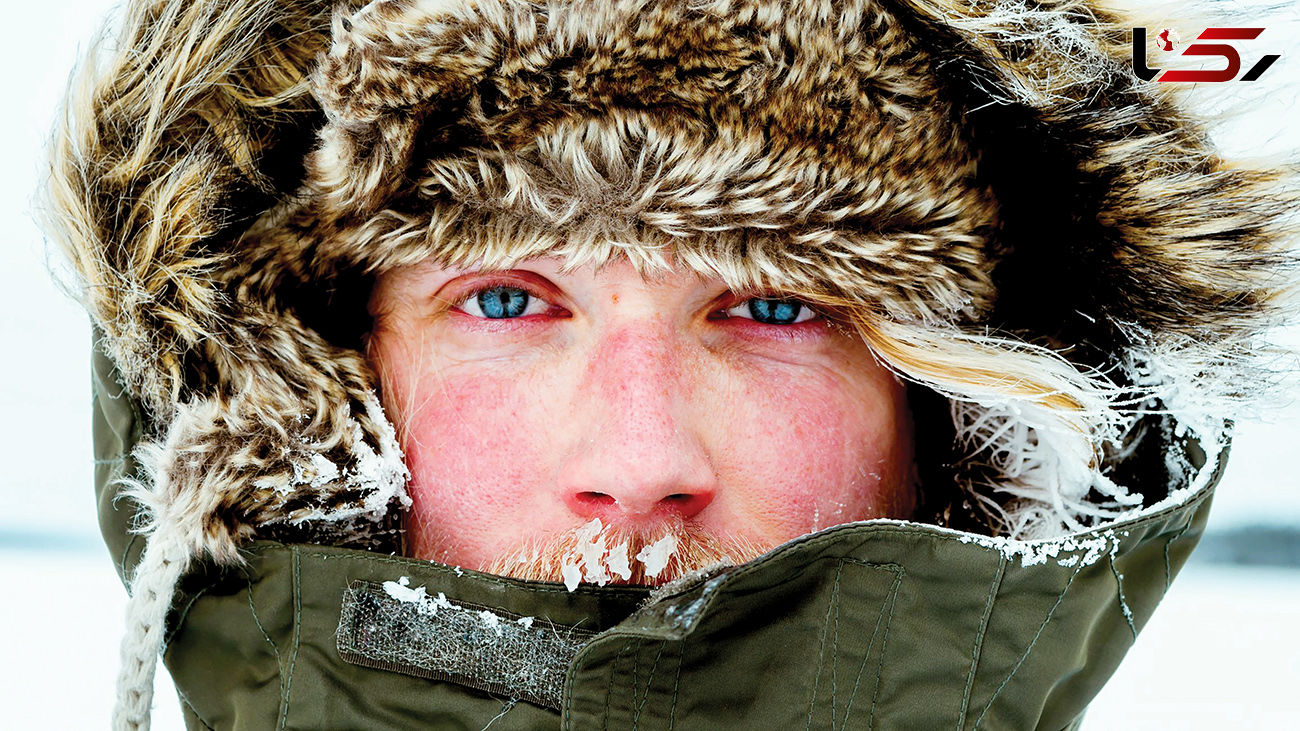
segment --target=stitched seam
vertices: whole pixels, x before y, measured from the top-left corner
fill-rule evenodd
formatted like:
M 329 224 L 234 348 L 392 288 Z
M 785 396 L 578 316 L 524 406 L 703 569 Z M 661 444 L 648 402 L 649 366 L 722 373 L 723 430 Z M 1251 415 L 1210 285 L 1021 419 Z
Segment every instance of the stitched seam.
M 281 703 L 281 717 L 279 723 L 279 730 L 283 731 L 286 727 L 292 683 L 300 645 L 301 619 L 300 557 L 298 549 L 292 548 L 293 572 L 292 593 L 294 599 L 293 640 L 291 659 L 288 675 L 285 679 Z
M 893 564 L 877 565 L 878 567 L 895 572 L 895 579 L 890 591 L 888 602 L 889 608 L 888 615 L 885 620 L 884 631 L 879 658 L 877 662 L 875 681 L 875 686 L 868 718 L 868 730 L 874 726 L 874 713 L 878 702 L 885 655 L 890 629 L 892 625 L 892 616 L 895 610 L 898 590 L 906 573 L 904 567 Z M 848 717 L 846 709 L 846 722 Z
M 639 726 L 639 718 L 640 714 L 644 708 L 651 690 L 654 675 L 667 643 L 661 642 L 657 653 L 648 672 L 645 688 L 634 712 L 633 717 L 633 731 L 637 730 Z M 634 678 L 633 686 L 634 692 L 637 686 L 637 683 Z M 639 663 L 639 653 L 638 655 L 638 665 Z
M 214 727 L 205 720 L 193 706 L 185 693 L 178 687 L 175 688 L 179 702 L 184 708 L 189 710 L 203 727 L 211 731 L 215 731 Z
M 1071 575 L 1027 647 L 1011 671 L 996 690 L 972 725 L 977 728 L 997 698 L 1018 671 L 1027 658 L 1053 616 L 1081 569 L 1082 565 L 1077 565 Z
M 1128 605 L 1123 590 L 1122 577 L 1114 563 L 1115 556 L 1113 551 L 1109 556 L 1109 565 L 1117 585 L 1117 600 L 1119 608 L 1129 627 L 1134 641 L 1137 639 L 1137 632 L 1131 614 L 1131 609 Z
M 164 640 L 164 646 L 170 646 L 176 635 L 180 630 L 187 618 L 188 613 L 196 602 L 206 594 L 211 587 L 207 585 L 190 597 L 183 608 L 173 612 L 174 619 L 171 627 Z
M 812 691 L 809 701 L 809 707 L 805 730 L 810 731 L 812 727 L 817 692 L 824 663 L 826 640 L 830 625 L 831 616 L 838 593 L 837 590 L 843 565 L 842 561 L 837 564 L 836 574 L 829 600 L 820 640 L 817 668 L 812 685 Z
M 675 714 L 678 698 L 678 693 L 681 675 L 681 671 L 684 659 L 685 642 L 679 642 L 678 647 L 678 659 L 675 674 L 672 692 L 672 697 L 670 709 L 668 731 L 672 731 L 675 727 Z
M 278 674 L 280 679 L 280 686 L 281 696 L 283 699 L 285 692 L 285 685 L 284 666 L 277 647 L 261 623 L 256 611 L 253 596 L 253 583 L 250 576 L 245 572 L 246 579 L 248 587 L 248 601 L 250 612 L 255 624 L 264 638 L 271 647 L 275 656 Z
M 566 670 L 564 698 L 561 711 L 562 727 L 563 731 L 569 731 L 572 727 L 573 680 L 574 668 L 572 664 Z
M 642 647 L 638 646 L 631 656 L 632 668 L 632 672 L 631 681 L 629 686 L 632 705 L 636 706 L 637 691 L 639 680 L 639 667 Z
M 1170 563 L 1170 549 L 1173 543 L 1182 538 L 1185 533 L 1190 529 L 1193 516 L 1189 515 L 1188 520 L 1181 529 L 1167 539 L 1164 546 L 1165 590 L 1167 592 L 1171 586 L 1172 580 L 1172 575 Z
M 138 534 L 133 534 L 125 547 L 118 563 L 123 573 L 126 578 L 126 582 L 128 586 L 128 593 L 130 592 L 129 583 L 130 573 L 127 567 L 128 558 L 134 545 L 139 537 Z
M 886 606 L 892 601 L 897 584 L 897 575 L 895 585 L 891 588 L 890 597 L 881 606 L 878 612 L 877 621 L 866 652 L 858 666 L 852 690 L 846 703 L 846 707 L 839 728 L 848 729 L 848 720 L 851 714 L 851 709 L 860 686 L 860 681 L 867 662 L 871 656 L 871 651 L 875 647 L 877 638 L 881 633 L 882 624 L 885 620 L 885 614 Z M 876 678 L 878 687 L 879 675 L 879 662 Z M 884 644 L 882 641 L 881 650 L 883 655 Z M 832 725 L 834 725 L 834 717 L 832 716 Z
M 193 706 L 185 695 L 178 690 L 177 694 L 181 703 L 194 717 L 203 727 L 209 731 L 215 731 L 215 728 L 203 718 Z
M 131 572 L 127 569 L 127 562 L 135 542 L 140 538 L 140 534 L 132 532 L 119 560 L 118 564 L 130 594 L 129 580 Z M 105 489 L 114 490 L 118 487 L 121 480 L 126 477 L 125 472 L 125 463 L 128 455 L 124 453 L 115 458 L 103 460 L 93 460 L 94 465 L 123 465 L 123 470 L 119 473 L 119 477 L 108 482 Z M 138 504 L 134 509 L 131 522 L 135 523 L 140 511 Z M 117 501 L 122 495 L 118 493 L 113 496 L 112 500 L 115 510 Z M 136 431 L 133 420 L 132 434 L 135 435 Z
M 969 704 L 980 657 L 982 653 L 982 645 L 985 638 L 997 592 L 1003 579 L 1008 561 L 1004 555 L 999 561 L 998 568 L 990 585 L 985 608 L 978 627 L 972 652 L 970 671 L 966 683 L 956 727 L 958 731 L 962 728 L 969 710 Z
M 604 710 L 601 727 L 604 729 L 609 729 L 610 713 L 610 703 L 613 692 L 614 680 L 617 673 L 618 665 L 624 655 L 633 643 L 633 639 L 628 639 L 616 655 L 611 665 L 608 679 Z
M 831 636 L 832 642 L 830 666 L 831 674 L 831 689 L 832 693 L 830 711 L 830 723 L 833 728 L 836 711 L 838 689 L 837 685 L 838 647 L 838 622 L 840 615 L 840 607 L 839 594 L 841 585 L 840 580 L 844 563 L 842 559 L 837 567 L 836 580 L 832 588 L 833 596 L 832 603 L 835 608 L 833 615 Z

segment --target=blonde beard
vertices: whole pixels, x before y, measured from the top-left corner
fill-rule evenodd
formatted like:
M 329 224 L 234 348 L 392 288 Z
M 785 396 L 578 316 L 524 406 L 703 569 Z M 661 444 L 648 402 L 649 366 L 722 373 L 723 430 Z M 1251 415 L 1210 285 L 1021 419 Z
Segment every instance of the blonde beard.
M 518 579 L 563 582 L 573 591 L 580 576 L 583 583 L 658 586 L 702 569 L 742 564 L 773 548 L 743 537 L 716 536 L 678 519 L 652 529 L 631 529 L 615 526 L 605 526 L 595 520 L 583 526 L 529 542 L 484 566 L 482 571 Z

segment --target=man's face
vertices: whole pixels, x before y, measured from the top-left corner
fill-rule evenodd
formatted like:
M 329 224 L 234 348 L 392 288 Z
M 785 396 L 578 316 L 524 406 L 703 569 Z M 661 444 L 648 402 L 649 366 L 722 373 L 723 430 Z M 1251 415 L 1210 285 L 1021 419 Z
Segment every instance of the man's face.
M 385 406 L 396 424 L 412 476 L 407 545 L 415 557 L 528 578 L 658 583 L 715 560 L 742 561 L 798 536 L 832 525 L 875 517 L 908 518 L 914 506 L 911 420 L 902 383 L 876 362 L 864 342 L 835 329 L 815 311 L 793 300 L 733 293 L 722 282 L 681 270 L 647 281 L 625 260 L 562 274 L 557 259 L 537 258 L 505 271 L 455 270 L 428 263 L 389 271 L 379 278 L 372 297 L 371 359 L 380 375 Z

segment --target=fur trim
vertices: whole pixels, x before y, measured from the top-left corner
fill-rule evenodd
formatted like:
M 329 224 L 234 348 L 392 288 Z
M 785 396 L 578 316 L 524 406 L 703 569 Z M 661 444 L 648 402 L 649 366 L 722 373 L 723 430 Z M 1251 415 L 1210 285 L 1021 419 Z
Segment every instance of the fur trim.
M 1065 457 L 1088 471 L 1035 504 L 1076 504 L 1096 488 L 1126 506 L 1127 492 L 1103 482 L 1102 443 L 1126 430 L 1114 410 L 1160 392 L 1133 364 L 1177 356 L 1179 387 L 1214 396 L 1225 409 L 1254 387 L 1260 335 L 1286 317 L 1294 257 L 1283 248 L 1295 230 L 1282 213 L 1300 204 L 1293 167 L 1250 168 L 1219 159 L 1170 86 L 1138 82 L 1129 69 L 1129 16 L 1089 0 L 695 1 L 677 0 L 377 0 L 368 4 L 307 2 L 137 0 L 110 57 L 88 62 L 55 145 L 50 190 L 55 232 L 80 274 L 84 298 L 132 392 L 151 414 L 162 495 L 145 489 L 146 503 L 192 524 L 187 545 L 231 561 L 240 541 L 305 532 L 323 542 L 378 545 L 405 499 L 393 476 L 360 480 L 371 454 L 396 459 L 357 337 L 365 325 L 339 324 L 341 311 L 360 315 L 359 276 L 428 257 L 492 267 L 546 251 L 583 264 L 622 254 L 644 268 L 676 261 L 744 288 L 766 286 L 840 302 L 862 319 L 1011 348 L 1032 344 L 1075 370 L 1054 380 L 1086 391 L 1086 418 L 1006 420 L 996 414 L 1008 402 L 930 382 L 954 400 L 959 425 L 992 470 L 994 492 L 1020 490 L 1003 467 L 1017 463 L 1025 480 Z M 1059 445 L 1025 463 L 984 430 L 996 424 L 1020 434 L 1018 444 Z M 1082 427 L 1073 442 L 1045 438 L 1064 423 Z M 1048 387 L 1023 402 L 1036 408 L 1061 395 Z
M 870 3 L 829 6 L 764 3 L 706 4 L 621 2 L 372 3 L 352 17 L 336 19 L 332 46 L 312 81 L 329 121 L 308 164 L 309 203 L 278 236 L 248 244 L 263 273 L 293 266 L 310 250 L 318 277 L 343 265 L 376 269 L 427 258 L 492 267 L 542 252 L 561 254 L 573 262 L 602 261 L 619 252 L 652 267 L 676 256 L 724 276 L 733 287 L 770 286 L 802 291 L 828 289 L 860 305 L 906 318 L 941 319 L 987 307 L 992 295 L 988 239 L 997 218 L 992 197 L 975 179 L 975 161 L 948 102 L 926 70 L 927 56 Z

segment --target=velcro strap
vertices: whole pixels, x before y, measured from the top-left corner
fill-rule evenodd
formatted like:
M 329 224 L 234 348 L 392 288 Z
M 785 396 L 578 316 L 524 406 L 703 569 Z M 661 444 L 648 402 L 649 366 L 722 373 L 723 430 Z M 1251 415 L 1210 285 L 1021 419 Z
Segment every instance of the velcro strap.
M 354 581 L 345 593 L 336 637 L 338 652 L 343 660 L 358 665 L 463 685 L 559 710 L 562 705 L 566 671 L 576 654 L 595 633 L 552 623 L 541 618 L 523 617 L 496 609 L 447 599 L 441 592 L 431 596 L 421 587 L 413 591 L 404 584 Z

